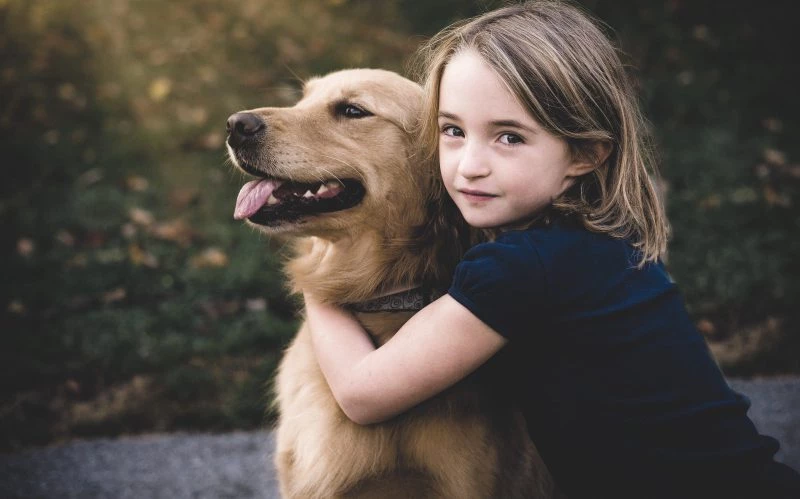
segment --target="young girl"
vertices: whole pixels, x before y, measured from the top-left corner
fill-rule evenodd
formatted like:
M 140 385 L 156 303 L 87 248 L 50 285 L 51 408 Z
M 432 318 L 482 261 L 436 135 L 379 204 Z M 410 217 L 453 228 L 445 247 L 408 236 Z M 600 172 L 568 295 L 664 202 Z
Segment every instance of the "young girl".
M 351 313 L 305 296 L 308 321 L 320 366 L 343 412 L 356 423 L 369 424 L 392 418 L 459 381 L 503 348 L 509 350 L 516 396 L 525 415 L 532 438 L 561 490 L 572 498 L 800 497 L 800 476 L 772 459 L 779 446 L 774 439 L 760 435 L 746 415 L 748 401 L 730 389 L 686 312 L 680 294 L 661 263 L 668 234 L 667 220 L 647 170 L 653 166 L 644 138 L 645 126 L 619 58 L 610 42 L 584 12 L 566 3 L 543 1 L 506 7 L 444 30 L 427 45 L 427 110 L 421 130 L 439 161 L 445 189 L 468 224 L 495 233 L 494 240 L 471 248 L 457 267 L 449 292 L 411 318 L 389 342 L 377 349 Z

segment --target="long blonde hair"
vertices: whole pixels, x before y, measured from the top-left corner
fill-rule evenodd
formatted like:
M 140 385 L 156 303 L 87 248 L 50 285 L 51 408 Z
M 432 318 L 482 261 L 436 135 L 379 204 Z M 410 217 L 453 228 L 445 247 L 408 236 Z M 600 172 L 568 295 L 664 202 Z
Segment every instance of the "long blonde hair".
M 641 254 L 640 266 L 665 254 L 669 230 L 665 212 L 654 183 L 657 174 L 655 158 L 646 132 L 647 125 L 617 51 L 590 15 L 573 5 L 563 1 L 541 0 L 507 6 L 452 25 L 441 31 L 422 46 L 417 55 L 417 73 L 425 88 L 425 102 L 419 137 L 426 152 L 436 158 L 439 135 L 437 120 L 440 83 L 444 69 L 454 55 L 463 50 L 473 50 L 492 68 L 538 123 L 550 133 L 565 139 L 574 157 L 588 158 L 599 164 L 595 169 L 579 178 L 573 186 L 552 202 L 551 211 L 576 217 L 589 230 L 629 239 Z M 596 154 L 598 141 L 610 144 L 611 152 L 603 162 Z

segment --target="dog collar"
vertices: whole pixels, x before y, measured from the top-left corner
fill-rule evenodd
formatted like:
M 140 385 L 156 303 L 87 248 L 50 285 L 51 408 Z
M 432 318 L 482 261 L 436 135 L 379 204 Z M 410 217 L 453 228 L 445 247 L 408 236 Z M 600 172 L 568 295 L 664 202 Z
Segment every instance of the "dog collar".
M 364 302 L 347 305 L 352 311 L 365 313 L 386 312 L 418 311 L 428 304 L 443 294 L 424 287 L 418 287 L 382 296 Z

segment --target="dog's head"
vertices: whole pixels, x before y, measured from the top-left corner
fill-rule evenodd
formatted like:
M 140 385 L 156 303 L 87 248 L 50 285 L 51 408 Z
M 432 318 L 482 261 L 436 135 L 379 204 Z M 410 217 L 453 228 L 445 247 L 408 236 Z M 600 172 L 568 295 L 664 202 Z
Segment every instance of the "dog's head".
M 306 82 L 302 98 L 293 106 L 285 108 L 260 108 L 236 113 L 228 119 L 227 148 L 234 165 L 256 178 L 241 188 L 233 217 L 246 220 L 269 233 L 311 236 L 332 236 L 343 231 L 370 228 L 386 231 L 388 226 L 407 227 L 422 223 L 426 198 L 434 171 L 415 149 L 413 131 L 420 112 L 423 91 L 417 84 L 393 72 L 368 69 L 338 71 Z

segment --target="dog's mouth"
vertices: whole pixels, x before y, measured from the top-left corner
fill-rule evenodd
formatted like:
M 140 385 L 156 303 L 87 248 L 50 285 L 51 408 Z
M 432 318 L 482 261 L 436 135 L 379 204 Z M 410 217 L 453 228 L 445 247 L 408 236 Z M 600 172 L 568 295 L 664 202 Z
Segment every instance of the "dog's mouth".
M 233 217 L 238 220 L 247 219 L 256 224 L 267 226 L 275 226 L 287 222 L 293 222 L 309 216 L 339 211 L 354 207 L 364 198 L 365 190 L 362 184 L 354 180 L 330 180 L 312 183 L 295 182 L 271 178 L 263 178 L 249 182 L 242 187 L 238 196 Z

